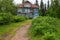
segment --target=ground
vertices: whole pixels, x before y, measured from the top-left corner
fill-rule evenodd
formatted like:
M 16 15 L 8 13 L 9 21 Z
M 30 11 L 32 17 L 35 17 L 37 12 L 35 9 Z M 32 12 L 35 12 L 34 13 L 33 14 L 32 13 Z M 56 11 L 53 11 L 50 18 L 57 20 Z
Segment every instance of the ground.
M 31 24 L 30 23 L 23 26 L 17 30 L 15 35 L 13 36 L 11 40 L 29 40 L 29 38 L 27 34 L 28 31 Z
M 20 38 L 21 37 L 25 39 L 25 38 L 21 36 L 25 36 L 27 39 L 29 37 L 26 37 L 28 35 L 26 35 L 31 24 L 31 20 L 27 20 L 23 22 L 14 23 L 7 25 L 5 25 L 1 26 L 0 24 L 0 40 L 15 40 L 18 36 Z M 17 36 L 15 39 L 16 34 Z M 9 27 L 8 28 L 8 26 L 9 26 Z M 21 35 L 21 34 L 22 34 L 23 35 Z M 17 38 L 17 40 L 18 40 L 18 39 Z M 19 40 L 20 40 L 20 39 L 19 38 Z

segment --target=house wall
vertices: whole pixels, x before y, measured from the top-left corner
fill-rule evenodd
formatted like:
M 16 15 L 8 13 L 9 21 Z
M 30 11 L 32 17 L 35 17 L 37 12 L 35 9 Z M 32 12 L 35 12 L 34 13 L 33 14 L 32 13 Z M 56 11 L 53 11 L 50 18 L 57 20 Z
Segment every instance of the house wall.
M 31 4 L 27 3 L 26 4 L 25 2 L 24 7 L 31 7 Z
M 26 13 L 30 13 L 31 11 L 31 9 L 29 8 L 25 8 L 24 11 Z
M 23 9 L 22 8 L 18 8 L 17 11 L 18 13 L 16 14 L 21 15 L 25 15 L 28 19 L 30 17 L 34 18 L 38 16 L 39 16 L 38 8 L 33 8 L 32 10 L 33 10 L 31 14 L 31 10 L 30 8 L 24 8 L 24 12 L 23 14 Z
M 17 12 L 23 12 L 22 8 L 17 8 Z
M 39 17 L 39 11 L 37 10 L 40 10 L 36 8 L 34 9 L 33 10 L 33 14 L 34 14 L 33 18 L 37 17 L 38 15 Z

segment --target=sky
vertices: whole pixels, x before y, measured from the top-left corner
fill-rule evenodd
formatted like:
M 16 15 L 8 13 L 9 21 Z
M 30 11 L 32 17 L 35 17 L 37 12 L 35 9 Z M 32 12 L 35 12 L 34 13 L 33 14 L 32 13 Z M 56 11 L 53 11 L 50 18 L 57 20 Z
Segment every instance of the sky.
M 15 4 L 21 4 L 22 3 L 22 0 L 14 0 L 14 2 Z M 27 0 L 34 4 L 36 0 Z M 47 2 L 48 0 L 43 0 L 44 4 L 47 4 Z M 38 0 L 38 3 L 40 4 L 41 0 Z M 49 1 L 50 1 L 50 0 Z

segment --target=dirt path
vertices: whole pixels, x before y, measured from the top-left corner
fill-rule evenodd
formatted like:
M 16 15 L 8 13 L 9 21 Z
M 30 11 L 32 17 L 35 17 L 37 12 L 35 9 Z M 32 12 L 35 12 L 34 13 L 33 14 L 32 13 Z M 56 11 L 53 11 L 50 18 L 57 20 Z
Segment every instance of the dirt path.
M 28 25 L 23 26 L 20 28 L 18 28 L 20 29 L 16 31 L 16 33 L 11 40 L 29 40 L 29 38 L 27 34 L 28 30 L 29 30 L 30 24 L 26 24 Z

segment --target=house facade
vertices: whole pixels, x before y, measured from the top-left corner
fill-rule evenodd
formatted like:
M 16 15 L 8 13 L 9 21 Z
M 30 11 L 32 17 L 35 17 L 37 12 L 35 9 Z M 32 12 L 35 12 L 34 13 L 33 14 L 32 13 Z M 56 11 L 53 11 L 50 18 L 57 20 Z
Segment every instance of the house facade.
M 39 16 L 39 6 L 34 4 L 33 4 L 27 0 L 25 1 L 23 1 L 23 3 L 17 6 L 17 15 L 21 15 L 19 16 L 23 15 L 27 17 L 28 18 L 34 18 L 38 16 Z

